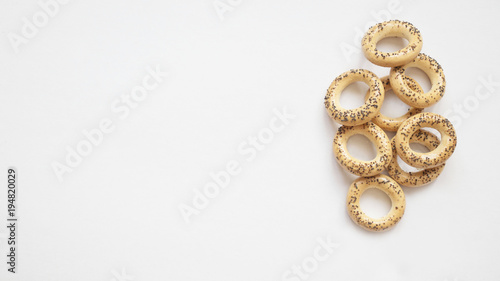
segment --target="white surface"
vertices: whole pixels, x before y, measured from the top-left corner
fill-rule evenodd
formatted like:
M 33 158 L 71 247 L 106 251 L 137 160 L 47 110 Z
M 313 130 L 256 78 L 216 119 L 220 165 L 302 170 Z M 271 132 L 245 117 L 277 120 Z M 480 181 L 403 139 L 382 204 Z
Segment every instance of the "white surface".
M 412 22 L 423 33 L 424 51 L 443 66 L 447 82 L 446 96 L 428 111 L 448 115 L 456 126 L 459 139 L 457 150 L 436 182 L 423 188 L 405 189 L 407 208 L 402 221 L 388 233 L 369 233 L 356 226 L 346 214 L 345 199 L 348 187 L 355 177 L 345 173 L 334 160 L 331 145 L 337 126 L 328 118 L 322 101 L 327 88 L 336 76 L 351 68 L 368 68 L 383 76 L 389 70 L 371 65 L 359 52 L 347 58 L 340 49 L 343 43 L 359 48 L 356 32 L 375 20 L 373 14 L 390 8 L 387 1 L 231 1 L 235 7 L 220 20 L 211 1 L 73 1 L 61 7 L 57 14 L 15 53 L 7 34 L 21 32 L 24 17 L 30 18 L 41 9 L 34 1 L 0 1 L 0 130 L 0 173 L 5 180 L 7 167 L 16 166 L 19 176 L 18 274 L 8 273 L 5 264 L 0 267 L 0 280 L 219 280 L 282 280 L 287 271 L 312 256 L 320 240 L 328 237 L 339 246 L 306 277 L 288 280 L 500 280 L 500 212 L 497 176 L 499 167 L 498 125 L 499 83 L 492 90 L 492 94 L 473 108 L 473 97 L 482 77 L 500 81 L 498 48 L 500 32 L 498 16 L 500 4 L 496 1 L 402 1 L 391 17 Z M 70 173 L 66 173 L 60 183 L 51 167 L 52 161 L 65 162 L 66 146 L 74 147 L 85 138 L 81 131 L 95 129 L 103 118 L 110 118 L 116 128 Z M 238 161 L 241 172 L 231 178 L 230 184 L 187 225 L 179 210 L 179 204 L 191 204 L 195 189 L 201 190 L 230 160 Z M 138 85 L 147 74 L 146 68 L 158 66 L 170 75 L 125 118 L 111 110 L 112 103 Z M 247 138 L 262 131 L 283 107 L 296 116 L 250 161 L 237 149 Z M 381 215 L 389 204 L 386 198 L 364 198 L 368 212 Z M 6 183 L 2 180 L 0 196 L 1 218 L 6 212 Z M 4 260 L 6 228 L 0 228 L 0 249 Z M 464 117 L 452 108 L 469 102 Z M 368 152 L 368 143 L 357 142 L 360 156 Z M 352 95 L 345 104 L 360 102 L 364 94 Z M 401 111 L 405 106 L 388 97 L 393 109 Z

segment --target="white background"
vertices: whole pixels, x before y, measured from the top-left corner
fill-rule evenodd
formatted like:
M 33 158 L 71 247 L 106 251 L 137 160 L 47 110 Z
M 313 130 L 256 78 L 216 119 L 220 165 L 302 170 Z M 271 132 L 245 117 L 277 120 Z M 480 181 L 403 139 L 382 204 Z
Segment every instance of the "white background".
M 320 239 L 330 239 L 339 246 L 305 278 L 287 276 L 292 280 L 500 280 L 500 216 L 498 180 L 500 84 L 493 85 L 490 96 L 478 101 L 474 92 L 488 93 L 480 79 L 500 81 L 498 48 L 500 3 L 496 1 L 375 1 L 232 1 L 234 7 L 219 18 L 212 1 L 70 1 L 16 51 L 8 37 L 14 33 L 22 37 L 23 16 L 32 22 L 33 15 L 42 10 L 36 1 L 0 0 L 0 183 L 0 218 L 6 217 L 6 168 L 17 167 L 19 176 L 18 205 L 18 274 L 7 273 L 7 264 L 0 265 L 0 280 L 135 280 L 282 280 L 287 271 L 311 257 Z M 372 66 L 359 51 L 347 55 L 341 47 L 360 48 L 356 33 L 389 13 L 391 17 L 411 22 L 420 30 L 424 41 L 423 51 L 441 63 L 447 79 L 446 94 L 438 104 L 426 110 L 447 115 L 456 126 L 459 142 L 455 153 L 436 182 L 424 187 L 405 190 L 407 206 L 403 219 L 394 229 L 383 233 L 370 233 L 356 226 L 347 215 L 344 201 L 349 186 L 356 177 L 344 172 L 334 159 L 331 144 L 338 125 L 330 120 L 322 103 L 327 87 L 336 76 L 351 68 L 367 68 L 384 77 L 390 69 Z M 115 129 L 60 182 L 50 165 L 55 161 L 64 164 L 68 146 L 74 148 L 85 138 L 81 131 L 95 129 L 103 118 L 111 118 Z M 241 172 L 187 224 L 178 208 L 180 204 L 192 205 L 195 192 L 211 181 L 210 173 L 221 171 L 231 159 L 240 163 Z M 147 68 L 159 66 L 169 76 L 123 119 L 111 109 L 113 102 L 126 95 L 148 75 Z M 284 109 L 296 116 L 250 161 L 236 149 L 248 139 L 266 128 L 274 116 L 273 109 Z M 389 208 L 389 199 L 372 192 L 363 203 L 369 214 L 380 215 Z M 348 143 L 352 153 L 365 158 L 372 151 L 360 137 Z M 405 111 L 406 106 L 389 94 L 383 112 L 394 115 Z M 342 100 L 347 106 L 362 103 L 364 92 L 352 87 Z M 5 258 L 7 231 L 0 228 L 0 250 Z M 393 40 L 381 46 L 394 49 L 405 42 Z M 416 70 L 414 75 L 424 88 L 430 85 Z

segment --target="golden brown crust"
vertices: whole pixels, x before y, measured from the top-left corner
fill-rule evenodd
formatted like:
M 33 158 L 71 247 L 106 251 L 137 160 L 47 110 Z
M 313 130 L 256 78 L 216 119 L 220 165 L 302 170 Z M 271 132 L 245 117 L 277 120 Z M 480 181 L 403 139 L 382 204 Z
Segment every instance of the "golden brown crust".
M 353 69 L 337 76 L 330 86 L 325 97 L 325 106 L 331 118 L 342 125 L 353 126 L 364 124 L 371 120 L 379 111 L 384 99 L 384 88 L 379 78 L 373 73 L 367 70 L 361 69 Z M 369 87 L 369 95 L 365 102 L 365 104 L 360 107 L 353 109 L 345 109 L 340 104 L 340 96 L 343 90 L 349 85 L 358 81 L 365 82 Z
M 388 176 L 381 174 L 373 177 L 369 177 L 359 178 L 352 183 L 349 189 L 347 197 L 347 208 L 350 218 L 357 224 L 363 228 L 370 231 L 384 231 L 396 225 L 401 219 L 404 214 L 406 204 L 404 193 L 399 184 Z M 391 209 L 387 215 L 381 218 L 372 218 L 368 216 L 360 209 L 359 200 L 363 193 L 365 191 L 370 188 L 376 188 L 386 193 L 392 201 Z
M 357 126 L 341 126 L 338 130 L 333 143 L 333 149 L 338 163 L 348 171 L 358 176 L 373 176 L 382 172 L 389 163 L 392 157 L 392 151 L 389 139 L 383 130 L 372 122 L 369 122 L 365 124 Z M 354 158 L 348 152 L 346 144 L 349 138 L 357 133 L 366 136 L 370 141 L 374 143 L 377 150 L 377 155 L 372 161 L 365 161 Z
M 396 148 L 398 154 L 402 160 L 411 166 L 418 168 L 430 168 L 442 164 L 451 157 L 455 149 L 457 142 L 456 133 L 453 126 L 449 120 L 442 116 L 434 113 L 427 112 L 423 112 L 407 119 L 399 128 L 395 137 Z M 409 145 L 410 139 L 414 133 L 425 127 L 429 127 L 437 130 L 441 135 L 441 142 L 437 148 L 427 153 L 421 153 L 413 151 Z
M 371 27 L 364 36 L 361 41 L 363 53 L 368 60 L 373 63 L 380 66 L 390 67 L 401 66 L 413 60 L 420 52 L 423 45 L 423 41 L 421 36 L 419 30 L 410 23 L 397 20 L 391 20 L 385 22 L 379 23 Z M 408 40 L 408 45 L 404 48 L 396 52 L 383 52 L 378 50 L 376 46 L 379 41 L 388 37 L 401 37 Z
M 394 93 L 404 102 L 412 107 L 421 108 L 426 108 L 436 103 L 441 99 L 445 92 L 446 82 L 443 70 L 439 63 L 434 59 L 422 53 L 421 53 L 412 61 L 402 66 L 392 68 L 390 72 L 390 83 L 393 88 Z M 416 91 L 407 86 L 405 79 L 406 75 L 406 70 L 411 67 L 415 67 L 423 71 L 429 78 L 432 85 L 430 90 L 424 93 Z
M 397 154 L 395 136 L 391 141 L 393 156 L 390 163 L 387 167 L 387 171 L 392 178 L 401 185 L 409 187 L 415 187 L 425 185 L 435 180 L 440 174 L 446 165 L 444 163 L 435 167 L 416 172 L 406 172 L 400 167 L 397 161 Z M 423 130 L 419 130 L 411 136 L 410 143 L 418 143 L 425 146 L 431 151 L 435 149 L 439 146 L 440 142 L 439 138 L 431 133 Z

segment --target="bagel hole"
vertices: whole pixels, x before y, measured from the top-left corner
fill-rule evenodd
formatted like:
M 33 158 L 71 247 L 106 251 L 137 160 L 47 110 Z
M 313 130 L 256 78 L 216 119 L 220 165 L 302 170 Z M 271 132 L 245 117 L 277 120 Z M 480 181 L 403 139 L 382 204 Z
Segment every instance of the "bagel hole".
M 365 83 L 360 81 L 358 81 L 351 84 L 345 88 L 342 92 L 340 96 L 340 105 L 346 109 L 354 109 L 362 106 L 365 102 L 364 98 L 366 94 L 370 87 Z
M 408 173 L 415 173 L 423 170 L 424 169 L 416 168 L 414 167 L 409 165 L 405 162 L 398 156 L 397 157 L 397 161 L 400 168 L 404 171 Z
M 396 52 L 404 48 L 408 45 L 408 40 L 404 38 L 400 37 L 386 37 L 388 38 L 384 38 L 378 42 L 377 41 L 376 49 L 382 52 Z
M 431 82 L 427 74 L 421 70 L 415 67 L 410 67 L 405 71 L 405 75 L 410 77 L 414 79 L 421 87 L 426 94 L 431 88 Z
M 401 101 L 394 93 L 391 88 L 391 90 L 385 92 L 384 101 L 382 105 L 381 110 L 380 112 L 384 115 L 391 118 L 396 118 L 401 116 L 407 113 L 410 108 L 410 107 Z
M 433 128 L 429 127 L 424 127 L 420 129 L 431 133 L 437 137 L 438 137 L 439 140 L 441 140 L 441 133 L 437 130 Z
M 419 143 L 410 143 L 410 147 L 413 151 L 421 153 L 426 153 L 431 151 L 425 146 Z
M 372 218 L 381 218 L 387 215 L 391 209 L 392 205 L 391 200 L 387 194 L 381 190 L 373 187 L 368 189 L 361 195 L 360 202 L 360 207 L 366 215 Z
M 347 142 L 347 149 L 350 155 L 355 158 L 361 160 L 366 161 L 370 161 L 374 159 L 377 155 L 375 146 L 365 135 L 357 134 L 350 137 Z
M 427 127 L 423 127 L 425 128 L 421 128 L 421 130 L 426 131 L 433 134 L 434 135 L 440 140 L 442 139 L 441 133 L 437 130 L 433 128 Z M 413 149 L 413 145 L 417 145 L 413 143 L 410 143 L 410 148 L 415 151 L 415 152 L 426 153 L 434 150 L 435 149 L 430 150 L 428 149 L 424 146 L 422 147 L 425 147 L 425 151 L 418 151 L 414 149 Z

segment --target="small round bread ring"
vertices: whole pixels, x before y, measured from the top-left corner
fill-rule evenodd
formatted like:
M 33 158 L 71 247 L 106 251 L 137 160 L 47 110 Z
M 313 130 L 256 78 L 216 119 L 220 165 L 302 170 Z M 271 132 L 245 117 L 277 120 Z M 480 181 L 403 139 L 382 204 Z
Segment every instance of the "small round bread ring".
M 387 167 L 388 174 L 397 182 L 401 185 L 409 187 L 415 187 L 425 185 L 435 180 L 440 174 L 445 167 L 445 163 L 435 167 L 416 172 L 407 172 L 402 169 L 398 163 L 397 158 L 397 154 L 395 138 L 393 138 L 391 142 L 392 146 L 393 157 L 390 163 Z M 410 143 L 417 143 L 427 147 L 430 151 L 435 149 L 439 146 L 440 142 L 439 138 L 430 132 L 423 130 L 418 130 L 410 139 Z
M 365 57 L 371 62 L 377 65 L 387 67 L 392 67 L 404 65 L 413 60 L 420 52 L 423 45 L 423 41 L 419 30 L 410 23 L 397 20 L 392 20 L 380 23 L 373 26 L 369 29 L 362 39 L 362 47 Z M 408 40 L 408 45 L 404 48 L 396 52 L 382 52 L 377 50 L 376 46 L 379 41 L 389 37 L 401 37 Z
M 396 132 L 401 124 L 407 119 L 412 116 L 421 112 L 423 109 L 416 108 L 412 106 L 405 114 L 399 117 L 395 118 L 388 117 L 381 113 L 381 112 L 372 119 L 372 122 L 379 126 L 384 130 Z M 413 79 L 410 77 L 406 76 L 406 82 L 411 89 L 420 93 L 423 93 L 423 91 L 419 84 Z M 384 86 L 385 93 L 392 89 L 390 82 L 389 76 L 381 77 L 381 80 Z M 365 100 L 369 95 L 369 90 L 366 95 Z
M 421 53 L 412 61 L 402 66 L 392 68 L 390 72 L 390 83 L 395 94 L 404 102 L 412 107 L 421 108 L 426 108 L 438 102 L 442 97 L 444 95 L 446 84 L 445 76 L 442 68 L 436 60 L 422 53 Z M 405 78 L 406 76 L 405 71 L 411 67 L 415 67 L 423 71 L 428 76 L 432 86 L 428 92 L 424 93 L 420 93 L 410 88 L 406 83 Z
M 405 162 L 411 166 L 418 168 L 428 168 L 435 167 L 445 162 L 454 152 L 457 142 L 456 133 L 453 126 L 449 120 L 442 116 L 434 113 L 427 112 L 423 112 L 409 118 L 401 125 L 396 134 L 395 139 L 397 153 L 401 158 Z M 425 127 L 429 127 L 438 131 L 441 135 L 441 142 L 437 148 L 427 153 L 421 153 L 413 151 L 409 145 L 411 137 L 420 129 Z
M 347 207 L 350 218 L 357 224 L 363 228 L 370 231 L 384 231 L 396 225 L 401 219 L 404 213 L 406 204 L 405 201 L 405 195 L 398 183 L 386 175 L 381 174 L 373 177 L 359 178 L 352 183 L 349 189 L 347 197 Z M 360 208 L 359 200 L 363 193 L 365 191 L 370 188 L 376 188 L 386 193 L 392 201 L 392 206 L 388 214 L 381 218 L 372 218 L 366 215 Z
M 331 118 L 342 125 L 353 126 L 364 124 L 371 120 L 379 111 L 384 99 L 384 88 L 379 78 L 373 73 L 367 70 L 361 69 L 353 69 L 337 76 L 330 86 L 325 97 L 325 106 Z M 366 100 L 364 105 L 354 109 L 344 109 L 340 104 L 340 96 L 343 90 L 349 85 L 358 81 L 365 82 L 369 87 L 370 96 Z
M 357 126 L 341 126 L 338 130 L 333 143 L 333 149 L 338 163 L 344 168 L 353 174 L 364 177 L 373 176 L 382 172 L 389 163 L 392 158 L 392 151 L 389 139 L 383 130 L 372 122 L 370 122 Z M 357 134 L 364 135 L 373 143 L 377 149 L 377 155 L 373 160 L 367 161 L 360 160 L 352 157 L 347 149 L 347 142 L 350 137 Z

